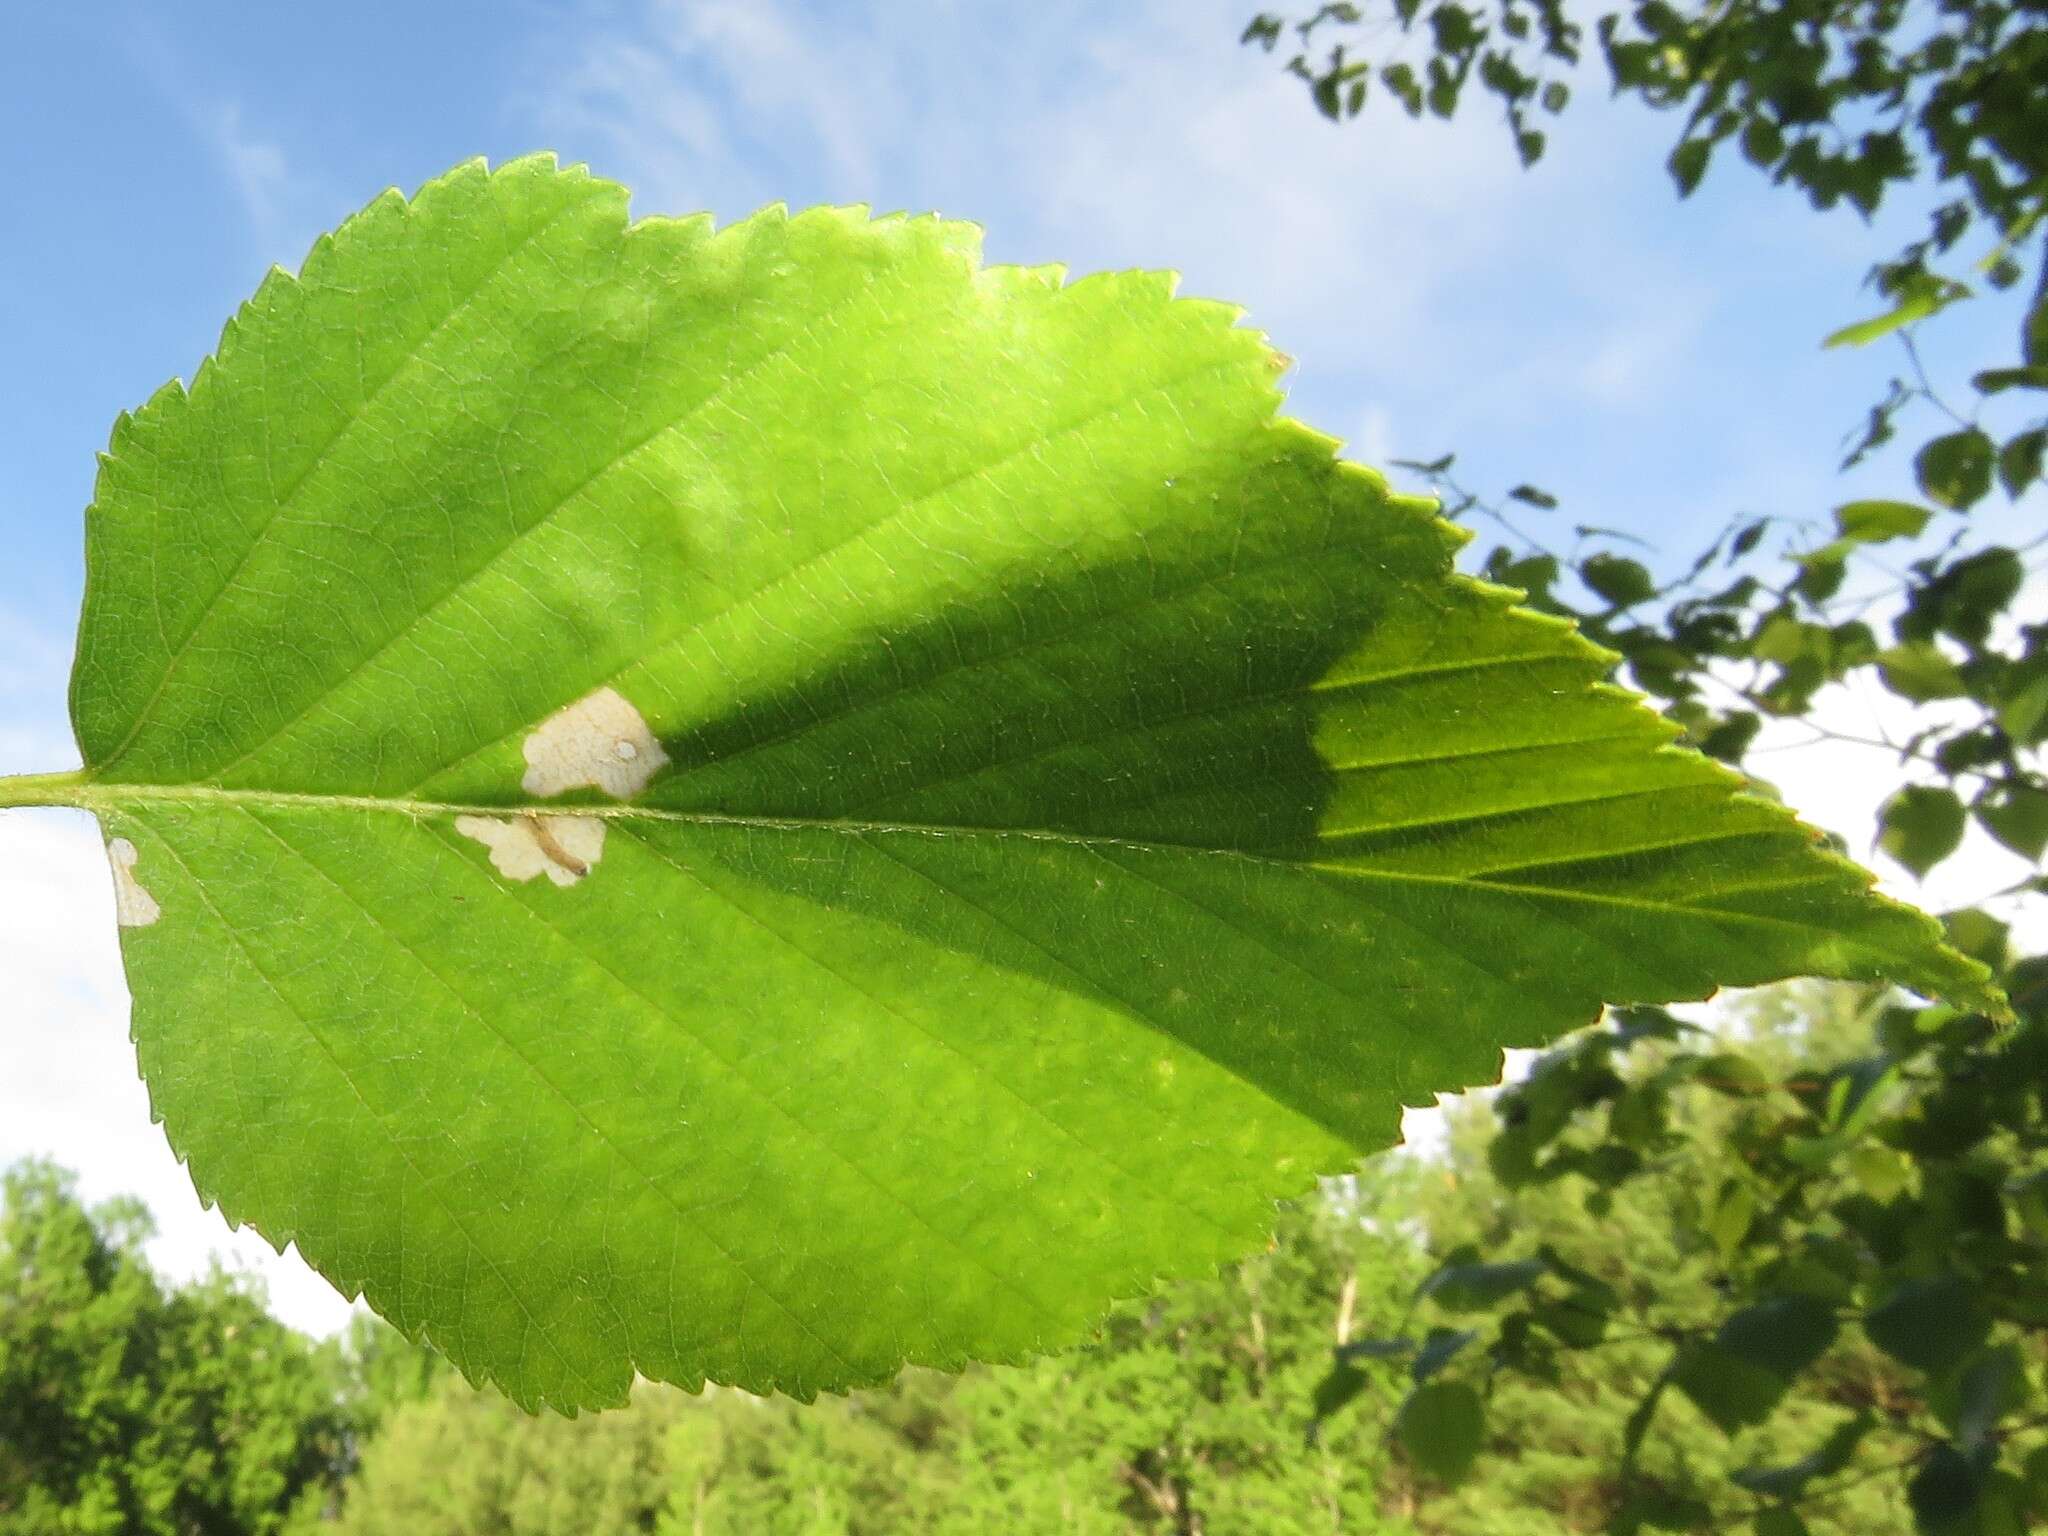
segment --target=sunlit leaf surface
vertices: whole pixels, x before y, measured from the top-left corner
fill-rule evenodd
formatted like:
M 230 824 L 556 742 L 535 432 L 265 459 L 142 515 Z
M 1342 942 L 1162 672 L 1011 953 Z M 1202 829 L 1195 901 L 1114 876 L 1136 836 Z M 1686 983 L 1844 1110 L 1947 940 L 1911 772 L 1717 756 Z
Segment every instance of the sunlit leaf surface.
M 531 159 L 382 198 L 257 293 L 197 375 L 119 423 L 97 492 L 73 706 L 88 772 L 69 798 L 100 813 L 115 852 L 138 1049 L 156 1109 L 204 1195 L 526 1403 L 616 1403 L 633 1374 L 806 1393 L 882 1378 L 903 1363 L 1013 1358 L 1081 1337 L 1111 1298 L 1234 1256 L 1262 1239 L 1274 1201 L 1395 1137 L 1400 1105 L 1495 1076 L 1503 1044 L 1545 1041 L 1613 1002 L 1676 999 L 1794 974 L 1890 978 L 1970 1002 L 1984 983 L 1923 918 L 1870 897 L 1865 878 L 1603 681 L 1608 657 L 1449 569 L 1456 535 L 1277 411 L 1276 355 L 1224 305 L 1174 300 L 1169 277 L 980 267 L 971 226 L 842 210 L 629 224 L 623 189 Z

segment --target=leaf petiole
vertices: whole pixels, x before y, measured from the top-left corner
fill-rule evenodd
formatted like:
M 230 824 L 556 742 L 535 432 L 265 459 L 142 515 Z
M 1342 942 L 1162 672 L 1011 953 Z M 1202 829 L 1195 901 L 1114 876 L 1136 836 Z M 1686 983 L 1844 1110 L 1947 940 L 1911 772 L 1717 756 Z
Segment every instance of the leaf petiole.
M 60 773 L 13 776 L 0 776 L 0 809 L 45 806 L 75 806 L 81 804 L 81 793 L 87 782 L 83 769 Z

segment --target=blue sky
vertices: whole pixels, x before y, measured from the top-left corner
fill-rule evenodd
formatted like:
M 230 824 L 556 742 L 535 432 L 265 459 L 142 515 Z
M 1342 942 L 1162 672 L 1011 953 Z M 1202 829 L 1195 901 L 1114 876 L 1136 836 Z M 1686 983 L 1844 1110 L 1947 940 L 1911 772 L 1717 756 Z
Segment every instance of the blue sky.
M 1568 492 L 1572 516 L 1652 534 L 1716 524 L 1735 511 L 1823 507 L 1831 493 L 1829 448 L 1881 382 L 1891 357 L 1819 352 L 1818 335 L 1869 307 L 1853 283 L 1886 240 L 1848 216 L 1816 217 L 1746 174 L 1719 176 L 1681 206 L 1660 167 L 1668 123 L 1590 98 L 1557 132 L 1551 161 L 1523 176 L 1484 107 L 1453 128 L 1382 119 L 1340 131 L 1319 121 L 1274 61 L 1234 45 L 1248 0 L 1124 5 L 1115 24 L 1068 0 L 1015 4 L 549 3 L 251 7 L 190 0 L 178 6 L 108 3 L 17 8 L 0 74 L 14 193 L 0 259 L 0 319 L 14 351 L 7 411 L 0 413 L 0 523 L 8 536 L 0 605 L 44 629 L 67 630 L 81 579 L 77 516 L 112 419 L 173 374 L 188 375 L 269 263 L 295 264 L 312 237 L 391 184 L 408 188 L 462 158 L 553 148 L 635 188 L 642 211 L 709 210 L 732 219 L 774 199 L 937 210 L 984 223 L 992 259 L 1180 268 L 1188 291 L 1236 300 L 1299 362 L 1294 410 L 1370 456 L 1429 457 L 1455 444 L 1479 470 Z
M 1819 336 L 1873 308 L 1859 276 L 1914 227 L 1910 208 L 1867 228 L 1845 213 L 1822 217 L 1744 172 L 1717 176 L 1680 205 L 1661 166 L 1675 125 L 1605 101 L 1590 75 L 1537 173 L 1519 172 L 1485 103 L 1452 127 L 1383 116 L 1340 130 L 1319 121 L 1276 61 L 1235 45 L 1252 0 L 802 5 L 792 0 L 517 0 L 316 6 L 96 3 L 13 7 L 0 56 L 0 136 L 12 185 L 0 242 L 0 332 L 11 338 L 0 439 L 0 773 L 74 763 L 62 715 L 63 678 L 82 581 L 80 514 L 114 416 L 196 365 L 268 264 L 294 266 L 314 236 L 391 184 L 408 189 L 460 159 L 553 149 L 635 189 L 638 210 L 742 216 L 765 203 L 860 202 L 978 220 L 993 260 L 1180 269 L 1184 291 L 1236 301 L 1297 361 L 1291 409 L 1372 461 L 1457 450 L 1479 485 L 1534 480 L 1567 498 L 1558 519 L 1622 528 L 1681 553 L 1737 512 L 1821 516 L 1839 499 L 1902 489 L 1896 461 L 1847 484 L 1834 474 L 1835 446 L 1897 363 L 1892 354 L 1820 350 Z M 103 864 L 77 817 L 0 816 L 0 967 L 15 1000 L 0 1024 L 0 1160 L 42 1149 L 81 1167 L 92 1193 L 141 1188 L 165 1222 L 165 1262 L 188 1267 L 226 1232 L 183 1188 L 131 1075 Z M 1999 360 L 2009 317 L 1974 305 L 1930 354 L 1942 377 Z M 338 1314 L 316 1279 L 271 1265 L 286 1315 L 321 1325 Z

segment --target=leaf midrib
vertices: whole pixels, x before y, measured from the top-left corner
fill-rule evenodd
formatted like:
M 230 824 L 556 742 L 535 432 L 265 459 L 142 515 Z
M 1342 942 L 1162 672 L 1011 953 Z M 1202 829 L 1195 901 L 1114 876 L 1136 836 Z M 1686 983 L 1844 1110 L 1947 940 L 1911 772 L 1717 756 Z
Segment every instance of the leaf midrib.
M 1243 850 L 1043 829 L 872 819 L 735 814 L 621 803 L 560 801 L 464 802 L 356 794 L 233 788 L 210 785 L 111 783 L 82 781 L 58 802 L 94 811 L 123 809 L 142 804 L 320 810 L 391 814 L 418 820 L 458 817 L 579 816 L 621 822 L 642 821 L 780 831 L 825 830 L 854 836 L 904 832 L 940 835 L 1007 836 L 1090 847 L 1109 846 L 1233 857 L 1297 868 L 1307 863 Z M 7 787 L 15 781 L 0 778 L 0 802 L 4 802 Z
M 1197 855 L 1315 874 L 1337 880 L 1368 880 L 1520 896 L 1577 905 L 1714 918 L 1776 929 L 1810 930 L 1816 925 L 1711 905 L 1514 883 L 1478 877 L 1361 867 L 1319 858 L 1293 858 L 1241 849 L 1027 827 L 734 814 L 621 804 L 557 802 L 467 803 L 290 791 L 229 789 L 204 785 L 101 784 L 84 781 L 60 798 L 40 802 L 67 804 L 95 812 L 153 804 L 336 811 L 396 815 L 419 820 L 459 817 L 580 816 L 625 823 L 647 822 L 774 831 L 827 831 L 855 837 L 896 834 L 948 837 L 1010 838 L 1095 851 L 1118 849 L 1147 854 Z M 5 803 L 8 781 L 0 778 L 0 803 Z

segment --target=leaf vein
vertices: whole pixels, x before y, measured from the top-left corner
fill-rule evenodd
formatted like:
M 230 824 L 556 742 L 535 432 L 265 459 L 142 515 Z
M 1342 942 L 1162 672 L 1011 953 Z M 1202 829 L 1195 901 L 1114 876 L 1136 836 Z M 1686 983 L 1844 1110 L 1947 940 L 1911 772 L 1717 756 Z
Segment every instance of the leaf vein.
M 411 368 L 449 327 L 457 322 L 520 254 L 583 205 L 572 202 L 517 241 L 449 312 L 405 352 L 393 369 L 364 395 L 287 486 L 219 586 L 213 591 L 166 663 L 164 671 L 126 736 L 96 768 L 102 770 L 118 761 L 137 738 L 160 703 L 190 647 L 309 479 L 374 407 L 387 389 Z M 152 561 L 153 581 L 157 569 Z
M 384 1115 L 372 1107 L 351 1073 L 307 1015 L 298 1008 L 258 960 L 236 926 L 227 920 L 206 892 L 205 886 L 167 839 L 158 838 L 159 845 L 178 866 L 194 892 L 255 973 L 290 1016 L 298 1022 L 376 1126 L 383 1131 L 387 1142 L 411 1171 L 420 1188 L 426 1192 L 463 1238 L 468 1251 L 485 1263 L 504 1292 L 526 1317 L 529 1332 L 542 1339 L 560 1363 L 587 1389 L 597 1384 L 566 1356 L 514 1286 L 449 1203 L 440 1194 L 387 1123 Z
M 655 1178 L 624 1152 L 584 1107 L 557 1084 L 544 1068 L 513 1042 L 412 944 L 393 931 L 385 919 L 303 850 L 255 813 L 246 813 L 274 839 L 351 903 L 392 946 L 410 957 L 452 1000 L 502 1045 L 600 1140 L 615 1159 L 672 1210 L 679 1220 L 691 1224 L 753 1286 L 818 1343 L 837 1364 L 852 1370 L 852 1364 L 760 1280 Z M 606 1303 L 629 1339 L 633 1332 L 607 1296 Z M 582 958 L 588 953 L 544 921 Z M 670 1016 L 642 996 L 664 1019 Z M 518 910 L 531 914 L 531 909 L 515 901 Z

